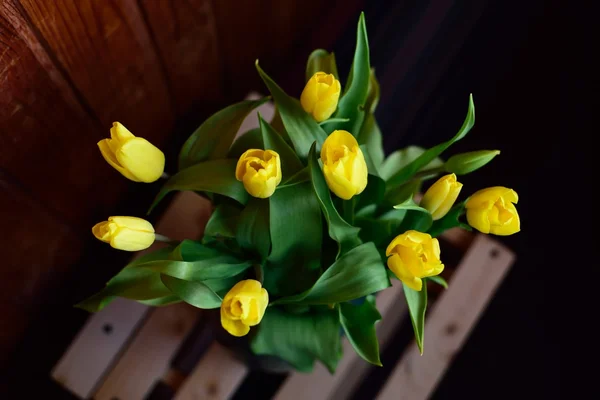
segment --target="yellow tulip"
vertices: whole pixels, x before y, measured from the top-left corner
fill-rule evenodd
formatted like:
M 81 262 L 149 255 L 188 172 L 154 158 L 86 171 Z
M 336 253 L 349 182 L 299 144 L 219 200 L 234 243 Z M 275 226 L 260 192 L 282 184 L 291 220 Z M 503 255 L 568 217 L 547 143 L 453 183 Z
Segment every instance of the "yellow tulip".
M 321 151 L 321 158 L 323 162 L 323 172 L 327 183 L 330 189 L 340 198 L 347 200 L 360 193 L 364 190 L 367 184 L 368 176 L 368 170 L 364 156 L 356 140 L 349 132 L 342 130 L 336 130 L 329 135 L 323 144 Z
M 110 130 L 111 138 L 102 140 L 98 144 L 100 150 L 102 155 L 107 162 L 124 176 L 129 179 L 136 182 L 153 182 L 160 178 L 164 171 L 165 157 L 162 151 L 143 138 L 135 136 L 119 122 L 114 122 L 113 126 Z
M 108 243 L 114 248 L 127 251 L 137 251 L 145 249 L 152 245 L 155 240 L 155 236 L 154 229 L 151 223 L 143 219 L 135 217 L 119 216 L 108 217 L 108 221 L 104 221 L 97 224 L 92 228 L 92 232 L 96 238 L 104 242 Z
M 409 287 L 417 291 L 421 290 L 423 285 L 422 278 L 438 275 L 443 271 L 444 267 L 440 260 L 440 249 L 438 240 L 425 233 L 419 232 L 414 230 L 410 230 L 394 238 L 385 251 L 388 258 L 387 264 L 391 271 L 405 284 Z
M 269 301 L 268 293 L 265 289 L 261 287 L 261 283 L 255 280 L 250 279 L 241 281 L 234 285 L 226 295 L 223 300 L 220 308 L 221 322 L 224 329 L 232 335 L 239 337 L 246 335 L 249 331 L 251 326 L 258 325 L 262 319 Z
M 236 179 L 243 182 L 244 187 L 249 194 L 258 198 L 267 198 L 271 196 L 281 181 L 282 177 L 281 164 L 279 154 L 272 150 L 250 149 L 243 154 L 239 158 L 236 168 Z
M 451 208 L 457 199 L 463 185 L 459 182 L 457 182 L 455 174 L 450 174 L 441 178 L 432 185 L 425 193 L 419 205 L 427 210 L 432 214 L 433 220 L 438 220 L 445 216 Z
M 301 95 L 300 100 L 303 109 L 308 113 L 318 122 L 328 119 L 336 110 L 341 90 L 340 82 L 331 74 L 327 74 L 324 72 L 317 72 L 308 81 Z
M 518 195 L 514 190 L 503 187 L 492 187 L 478 191 L 471 196 L 465 204 L 467 220 L 470 225 L 479 231 L 486 234 L 490 233 L 503 236 L 513 234 L 520 231 L 520 219 L 515 206 L 518 201 Z

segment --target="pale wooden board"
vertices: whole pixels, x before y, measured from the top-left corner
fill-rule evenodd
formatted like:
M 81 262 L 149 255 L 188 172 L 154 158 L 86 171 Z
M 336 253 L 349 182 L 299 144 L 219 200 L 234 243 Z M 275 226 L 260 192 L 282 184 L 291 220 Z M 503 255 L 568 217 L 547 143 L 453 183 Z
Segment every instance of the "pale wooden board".
M 92 394 L 133 335 L 140 322 L 144 317 L 149 307 L 130 300 L 118 298 L 100 312 L 91 315 L 85 325 L 80 331 L 63 356 L 54 367 L 50 374 L 54 380 L 60 383 L 69 391 L 81 398 L 89 398 Z M 207 219 L 210 214 L 210 202 L 192 192 L 182 192 L 177 194 L 155 227 L 156 231 L 173 239 L 198 238 L 202 233 Z M 108 324 L 114 328 L 109 335 L 103 332 L 103 327 Z M 136 253 L 135 258 L 159 246 L 158 242 L 148 250 Z
M 178 391 L 175 400 L 222 400 L 229 399 L 234 393 L 248 372 L 247 366 L 233 357 L 231 352 L 216 342 L 214 342 Z
M 415 400 L 426 399 L 431 395 L 452 361 L 455 354 L 460 350 L 495 291 L 512 264 L 515 257 L 512 252 L 493 239 L 485 235 L 477 235 L 453 276 L 448 289 L 443 292 L 426 318 L 424 337 L 424 353 L 422 357 L 414 343 L 407 349 L 379 395 L 377 400 L 393 400 L 406 399 Z
M 275 400 L 300 400 L 309 399 L 313 400 L 326 399 L 343 399 L 348 397 L 369 369 L 370 365 L 356 354 L 348 340 L 344 338 L 343 343 L 344 354 L 333 376 L 321 363 L 316 363 L 313 373 L 307 374 L 295 372 L 286 380 L 275 396 Z M 380 344 L 380 348 L 384 347 L 398 323 L 406 313 L 407 307 L 401 285 L 399 281 L 393 280 L 393 286 L 377 295 L 377 306 L 382 316 L 382 320 L 376 325 L 376 329 Z
M 135 339 L 120 358 L 115 367 L 111 371 L 94 397 L 95 400 L 129 399 L 133 400 L 145 398 L 155 381 L 161 378 L 164 373 L 168 370 L 170 361 L 197 319 L 199 313 L 197 309 L 185 303 L 180 303 L 171 306 L 158 308 L 151 311 L 149 316 L 135 337 Z
M 52 378 L 61 384 L 67 389 L 80 398 L 87 398 L 91 395 L 99 380 L 118 355 L 122 348 L 143 318 L 147 310 L 147 306 L 129 300 L 118 298 L 100 312 L 91 316 L 75 338 L 66 352 L 51 372 Z M 104 326 L 113 328 L 109 334 L 105 333 Z

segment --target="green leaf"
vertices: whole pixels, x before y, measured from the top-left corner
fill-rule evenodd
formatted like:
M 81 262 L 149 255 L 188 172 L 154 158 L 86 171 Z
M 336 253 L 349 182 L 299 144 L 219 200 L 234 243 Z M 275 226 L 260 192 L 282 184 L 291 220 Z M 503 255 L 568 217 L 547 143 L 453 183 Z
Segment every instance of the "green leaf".
M 219 204 L 212 213 L 208 221 L 204 231 L 204 236 L 231 238 L 235 238 L 235 234 L 239 221 L 241 211 L 239 208 L 226 204 Z
M 468 133 L 475 123 L 475 111 L 472 94 L 471 96 L 470 94 L 468 112 L 463 124 L 456 135 L 448 141 L 437 145 L 429 149 L 407 165 L 402 168 L 387 180 L 389 185 L 394 186 L 401 184 L 407 180 L 437 157 L 455 142 L 461 139 Z
M 319 165 L 317 157 L 315 144 L 312 145 L 309 155 L 309 166 L 311 174 L 311 179 L 313 187 L 328 225 L 329 236 L 339 244 L 338 251 L 338 255 L 343 254 L 361 244 L 358 234 L 360 229 L 348 224 L 339 214 L 332 201 L 331 194 Z
M 460 221 L 460 217 L 464 214 L 465 208 L 466 200 L 459 203 L 455 204 L 447 214 L 442 218 L 438 220 L 434 221 L 432 225 L 427 232 L 433 237 L 437 237 L 447 230 L 452 228 L 459 227 L 471 231 L 472 229 L 470 226 Z
M 319 125 L 322 126 L 326 124 L 333 123 L 343 122 L 347 122 L 350 120 L 347 118 L 332 118 L 319 122 Z
M 241 213 L 239 220 L 238 228 L 236 234 L 236 240 L 242 248 L 258 255 L 262 261 L 269 255 L 271 244 L 270 235 L 269 212 L 269 199 L 251 198 L 246 206 Z
M 309 114 L 305 112 L 298 100 L 287 95 L 260 67 L 257 59 L 256 67 L 261 77 L 271 93 L 280 113 L 283 123 L 297 154 L 302 161 L 306 159 L 311 145 L 316 140 L 319 146 L 323 143 L 327 135 L 314 119 Z
M 364 157 L 366 165 L 367 165 L 368 173 L 373 176 L 379 177 L 379 169 L 377 165 L 375 165 L 368 148 L 367 149 L 366 145 L 361 145 L 360 147 Z
M 369 173 L 367 186 L 363 192 L 358 196 L 357 209 L 360 210 L 370 205 L 378 205 L 382 203 L 384 196 L 386 188 L 386 184 L 380 177 L 370 174 Z
M 425 315 L 427 304 L 427 286 L 424 284 L 421 291 L 415 291 L 403 283 L 403 289 L 408 306 L 412 324 L 415 335 L 415 339 L 419 348 L 421 354 L 423 354 L 423 345 L 425 321 Z
M 444 278 L 438 275 L 436 276 L 427 277 L 426 279 L 436 283 L 437 284 L 445 288 L 446 289 L 448 289 L 448 284 Z
M 366 112 L 372 115 L 374 114 L 380 99 L 380 86 L 375 74 L 375 69 L 371 67 L 370 71 L 367 98 L 365 106 Z
M 176 295 L 185 302 L 198 308 L 205 309 L 212 309 L 220 307 L 222 300 L 218 295 L 207 286 L 201 282 L 193 282 L 180 279 L 166 275 L 161 275 L 161 279 L 164 284 L 172 293 Z
M 308 167 L 305 167 L 299 171 L 295 174 L 284 181 L 279 185 L 277 189 L 281 189 L 285 187 L 292 186 L 301 183 L 308 182 L 310 179 L 310 172 Z
M 272 245 L 268 263 L 265 267 L 265 278 L 264 287 L 273 295 L 295 293 L 308 287 L 313 283 L 319 273 L 322 241 L 322 216 L 319 204 L 310 182 L 306 182 L 283 188 L 278 188 L 269 199 L 270 207 L 270 229 Z
M 344 302 L 356 299 L 384 289 L 390 286 L 385 267 L 377 250 L 373 243 L 365 243 L 351 250 L 343 255 L 330 266 L 310 289 L 297 295 L 282 298 L 273 302 L 272 304 L 289 304 L 287 303 L 314 305 L 324 305 Z
M 235 174 L 237 160 L 227 159 L 220 159 L 203 162 L 182 170 L 170 178 L 161 189 L 152 204 L 148 212 L 149 214 L 165 195 L 172 191 L 200 191 L 220 194 L 232 198 L 242 204 L 246 203 L 248 199 L 248 195 L 242 183 L 236 179 Z
M 210 258 L 227 257 L 231 260 L 237 260 L 228 254 L 223 254 L 217 249 L 209 247 L 202 243 L 197 241 L 186 239 L 179 243 L 179 245 L 169 254 L 168 260 L 183 261 L 190 261 L 205 260 Z M 154 260 L 151 260 L 137 263 L 137 266 L 144 265 L 151 261 L 156 261 Z
M 336 63 L 334 53 L 330 53 L 325 50 L 321 49 L 315 50 L 309 55 L 306 68 L 306 81 L 308 81 L 315 73 L 320 72 L 324 72 L 328 74 L 333 74 L 335 78 L 339 80 L 338 72 Z
M 359 145 L 365 146 L 374 166 L 376 167 L 379 175 L 381 175 L 380 169 L 384 161 L 385 157 L 383 146 L 383 138 L 379 127 L 373 114 L 367 113 L 357 138 Z
M 334 310 L 318 311 L 314 310 L 309 313 L 296 314 L 292 313 L 287 313 L 275 307 L 269 307 L 266 312 L 259 326 L 256 336 L 252 339 L 251 346 L 253 353 L 260 355 L 271 355 L 279 357 L 291 364 L 297 370 L 301 372 L 311 372 L 316 358 L 320 360 L 327 368 L 333 374 L 342 355 L 340 331 L 338 316 Z
M 377 366 L 382 366 L 380 359 L 379 346 L 375 328 L 375 323 L 381 319 L 381 315 L 376 307 L 374 296 L 367 296 L 366 300 L 360 305 L 354 305 L 350 303 L 341 303 L 339 306 L 339 314 L 340 322 L 349 341 L 352 345 L 358 355 L 366 361 Z
M 414 161 L 427 151 L 425 149 L 418 146 L 409 146 L 405 148 L 394 152 L 387 157 L 380 168 L 380 175 L 383 179 L 388 180 L 395 174 Z M 438 157 L 437 157 L 421 168 L 420 170 L 437 168 L 443 166 L 444 162 Z
M 481 150 L 479 151 L 468 152 L 455 155 L 449 158 L 444 167 L 447 172 L 454 173 L 458 175 L 464 175 L 472 172 L 484 166 L 501 153 L 499 150 Z
M 120 271 L 117 275 L 110 279 L 102 290 L 88 298 L 77 304 L 76 307 L 92 312 L 100 311 L 116 297 L 122 297 L 134 300 L 147 300 L 165 297 L 172 294 L 162 283 L 159 274 L 149 270 L 141 269 L 136 267 L 138 264 L 155 260 L 168 259 L 170 253 L 173 248 L 163 248 L 137 258 Z
M 430 214 L 430 212 L 426 209 L 421 207 L 417 204 L 415 203 L 412 195 L 402 202 L 398 204 L 393 206 L 394 209 L 414 210 L 420 212 L 428 214 Z
M 264 149 L 269 149 L 278 153 L 280 157 L 283 178 L 287 178 L 290 177 L 299 171 L 304 167 L 303 165 L 294 151 L 274 129 L 259 115 L 259 122 L 264 144 Z
M 140 265 L 135 268 L 145 269 L 187 281 L 202 281 L 212 279 L 224 279 L 238 274 L 246 270 L 252 265 L 250 261 L 242 261 L 230 256 L 222 256 L 218 257 L 195 261 L 183 261 L 171 260 L 151 261 Z
M 413 198 L 415 194 L 419 192 L 422 184 L 422 181 L 419 179 L 415 179 L 407 182 L 396 187 L 391 190 L 386 191 L 385 198 L 386 204 L 398 204 L 404 202 L 408 197 Z
M 247 100 L 229 106 L 215 113 L 197 128 L 187 140 L 182 147 L 179 156 L 179 171 L 208 159 L 216 159 L 225 158 L 233 140 L 243 121 L 252 110 L 253 110 L 270 99 L 268 97 L 258 100 Z
M 364 13 L 361 13 L 358 24 L 357 31 L 357 39 L 353 63 L 349 75 L 345 90 L 339 101 L 337 113 L 335 115 L 336 118 L 347 118 L 350 120 L 344 123 L 328 124 L 327 127 L 329 132 L 341 129 L 345 130 L 356 136 L 358 135 L 363 122 L 369 87 L 370 71 L 369 48 Z
M 228 158 L 234 159 L 237 161 L 243 153 L 250 149 L 263 149 L 264 147 L 261 133 L 260 128 L 255 128 L 246 132 L 237 138 L 233 143 L 227 155 Z
M 166 306 L 178 303 L 181 303 L 182 301 L 178 296 L 174 295 L 169 295 L 171 296 L 167 296 L 153 299 L 145 300 L 136 300 L 140 303 L 153 307 L 159 307 Z

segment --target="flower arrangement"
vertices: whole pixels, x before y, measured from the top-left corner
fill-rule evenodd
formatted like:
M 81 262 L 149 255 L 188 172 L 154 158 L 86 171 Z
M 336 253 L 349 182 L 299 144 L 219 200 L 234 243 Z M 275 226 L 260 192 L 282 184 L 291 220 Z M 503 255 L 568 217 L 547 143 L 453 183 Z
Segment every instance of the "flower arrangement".
M 301 371 L 309 371 L 318 359 L 333 373 L 341 356 L 341 331 L 364 360 L 381 366 L 375 324 L 381 317 L 377 309 L 375 294 L 391 286 L 390 278 L 402 281 L 418 347 L 422 351 L 428 280 L 446 286 L 440 275 L 444 268 L 437 236 L 453 227 L 506 236 L 520 231 L 516 192 L 503 186 L 480 190 L 458 202 L 463 186 L 456 177 L 473 172 L 491 161 L 500 151 L 477 151 L 455 155 L 444 162 L 439 155 L 469 132 L 475 121 L 473 98 L 469 99 L 466 120 L 452 139 L 426 150 L 413 145 L 384 157 L 382 138 L 374 114 L 379 98 L 379 86 L 370 63 L 364 15 L 358 22 L 356 50 L 345 88 L 341 86 L 333 53 L 316 49 L 308 58 L 305 88 L 298 99 L 285 93 L 256 62 L 256 69 L 269 90 L 277 111 L 270 123 L 258 116 L 260 126 L 233 140 L 245 117 L 270 98 L 236 103 L 212 115 L 187 139 L 179 154 L 179 171 L 169 178 L 155 198 L 151 210 L 169 191 L 194 191 L 209 197 L 214 208 L 202 238 L 174 242 L 158 234 L 146 219 L 116 216 L 93 227 L 93 235 L 117 249 L 132 251 L 144 250 L 157 240 L 166 241 L 168 245 L 137 258 L 112 278 L 101 291 L 77 305 L 94 313 L 119 296 L 157 307 L 183 301 L 201 309 L 220 309 L 221 326 L 232 336 L 249 335 L 252 352 L 259 355 L 276 355 Z M 150 183 L 164 177 L 164 153 L 143 138 L 136 137 L 117 121 L 110 130 L 111 138 L 97 143 L 105 160 L 129 180 Z M 431 185 L 417 204 L 422 182 L 446 174 Z

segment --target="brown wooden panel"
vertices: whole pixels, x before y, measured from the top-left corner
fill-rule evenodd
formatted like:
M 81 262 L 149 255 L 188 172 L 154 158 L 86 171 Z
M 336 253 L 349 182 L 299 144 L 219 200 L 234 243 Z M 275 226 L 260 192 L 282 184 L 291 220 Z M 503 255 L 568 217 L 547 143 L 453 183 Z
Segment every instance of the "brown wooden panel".
M 172 109 L 164 76 L 161 71 L 160 61 L 157 56 L 142 16 L 135 0 L 91 0 L 69 1 L 19 0 L 24 10 L 76 87 L 107 130 L 113 121 L 119 120 L 136 134 L 161 144 L 170 133 L 173 123 Z
M 155 40 L 160 56 L 163 61 L 176 109 L 179 115 L 187 111 L 193 104 L 198 102 L 215 104 L 223 101 L 222 82 L 222 72 L 219 64 L 216 31 L 211 0 L 173 0 L 169 1 L 141 0 L 142 11 L 145 15 Z
M 97 149 L 96 142 L 108 133 L 76 103 L 75 96 L 66 83 L 56 82 L 61 77 L 49 61 L 43 65 L 39 60 L 44 57 L 44 49 L 35 45 L 34 39 L 23 17 L 9 0 L 0 4 L 0 78 L 2 85 L 0 96 L 0 167 L 22 183 L 32 195 L 71 224 L 85 228 L 86 232 L 95 212 L 97 217 L 110 210 L 126 185 L 120 175 L 105 165 Z
M 2 324 L 0 331 L 0 365 L 13 347 L 18 341 L 30 318 L 44 301 L 43 292 L 60 284 L 68 269 L 81 256 L 82 244 L 81 238 L 65 225 L 51 215 L 17 187 L 9 183 L 0 175 L 0 219 L 3 229 L 0 251 L 2 255 L 2 283 L 0 293 Z

